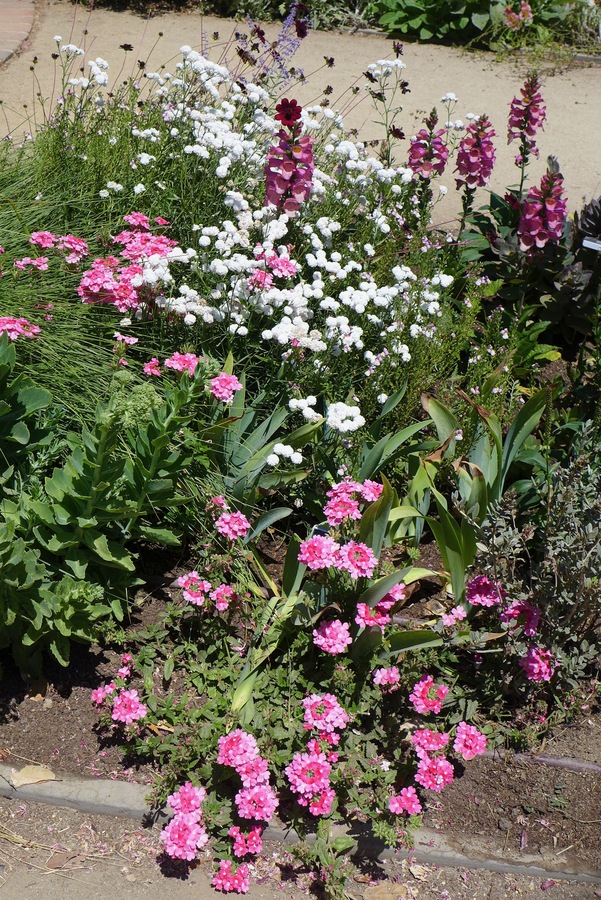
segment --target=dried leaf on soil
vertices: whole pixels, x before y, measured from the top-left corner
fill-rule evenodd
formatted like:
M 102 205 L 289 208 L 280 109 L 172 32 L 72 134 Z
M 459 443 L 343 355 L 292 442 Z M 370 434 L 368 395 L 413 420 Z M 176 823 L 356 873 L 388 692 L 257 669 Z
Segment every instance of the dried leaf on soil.
M 56 780 L 60 780 L 51 769 L 45 766 L 27 765 L 20 770 L 12 773 L 10 777 L 12 785 L 16 788 L 26 785 L 41 783 Z

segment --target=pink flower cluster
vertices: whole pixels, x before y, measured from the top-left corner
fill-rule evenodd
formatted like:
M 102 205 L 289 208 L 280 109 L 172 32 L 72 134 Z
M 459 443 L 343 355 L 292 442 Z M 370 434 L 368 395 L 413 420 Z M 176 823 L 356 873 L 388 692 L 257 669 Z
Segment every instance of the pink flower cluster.
M 175 792 L 168 797 L 168 803 L 176 813 L 161 833 L 160 838 L 165 845 L 165 851 L 171 858 L 191 861 L 195 858 L 197 851 L 208 843 L 208 835 L 202 820 L 202 811 L 201 807 L 206 795 L 204 788 L 194 786 L 190 782 L 186 782 Z
M 362 484 L 348 478 L 343 481 L 334 485 L 328 490 L 326 495 L 329 499 L 324 508 L 324 512 L 328 523 L 331 527 L 337 527 L 347 520 L 359 520 L 362 514 L 360 510 L 359 502 L 354 495 L 359 494 L 365 502 L 375 501 L 380 495 L 383 489 L 383 485 L 373 481 L 367 480 Z
M 456 183 L 458 188 L 465 184 L 469 189 L 485 186 L 490 179 L 495 161 L 495 150 L 492 142 L 495 132 L 487 116 L 483 115 L 469 124 L 458 148 L 456 169 L 459 174 Z
M 245 856 L 250 854 L 257 855 L 261 853 L 263 845 L 262 840 L 262 828 L 258 826 L 253 827 L 248 834 L 245 835 L 238 826 L 232 826 L 229 830 L 228 835 L 234 839 L 233 852 L 235 856 L 240 857 Z
M 500 613 L 500 620 L 506 623 L 515 621 L 516 625 L 512 627 L 518 627 L 517 622 L 520 616 L 524 616 L 523 629 L 523 634 L 530 637 L 534 636 L 537 632 L 542 610 L 538 607 L 525 600 L 519 600 L 514 602 L 506 609 Z
M 518 662 L 523 669 L 527 679 L 539 683 L 545 681 L 550 681 L 552 677 L 557 664 L 551 652 L 537 647 L 530 647 L 525 657 Z
M 277 797 L 269 784 L 269 774 L 267 762 L 260 756 L 255 738 L 250 734 L 240 729 L 237 729 L 221 737 L 218 742 L 219 750 L 217 762 L 235 769 L 242 779 L 244 787 L 236 794 L 235 801 L 239 815 L 243 818 L 269 822 L 278 805 Z
M 36 268 L 40 271 L 44 271 L 48 270 L 48 265 L 49 261 L 48 257 L 41 256 L 36 258 L 26 256 L 21 259 L 15 259 L 14 262 L 15 267 L 21 270 L 25 270 L 29 266 Z
M 372 677 L 375 684 L 383 688 L 390 687 L 391 691 L 396 690 L 400 679 L 400 673 L 397 666 L 393 666 L 385 669 L 384 667 L 375 669 Z
M 117 685 L 114 680 L 100 686 L 91 692 L 91 701 L 100 707 L 109 696 L 112 701 L 112 712 L 111 717 L 113 721 L 129 725 L 145 717 L 148 708 L 140 701 L 137 690 Z M 133 658 L 131 654 L 125 653 L 121 660 L 121 666 L 115 676 L 124 681 L 130 677 L 131 673 L 130 664 Z
M 333 567 L 339 570 L 348 572 L 353 580 L 363 577 L 371 577 L 377 565 L 378 560 L 368 546 L 361 542 L 349 541 L 341 545 L 329 536 L 315 535 L 301 543 L 298 560 L 314 570 Z
M 443 129 L 435 130 L 438 119 L 434 110 L 425 122 L 426 127 L 419 130 L 417 134 L 410 138 L 411 145 L 409 152 L 408 166 L 415 173 L 424 178 L 431 178 L 435 173 L 442 175 L 444 171 L 449 154 L 449 150 L 443 139 L 447 132 Z
M 540 187 L 533 186 L 528 192 L 523 202 L 520 219 L 517 231 L 521 249 L 531 253 L 543 248 L 549 244 L 560 240 L 567 212 L 567 205 L 563 193 L 563 177 L 557 172 L 548 172 L 542 177 Z
M 531 7 L 527 0 L 522 0 L 519 13 L 515 12 L 510 4 L 504 9 L 504 24 L 510 29 L 514 31 L 519 31 L 524 26 L 531 24 L 533 20 L 533 12 Z
M 449 613 L 444 613 L 441 618 L 442 622 L 445 627 L 453 627 L 457 622 L 467 618 L 467 611 L 461 606 L 457 605 L 450 610 Z
M 409 696 L 409 699 L 417 712 L 426 715 L 430 713 L 437 714 L 441 711 L 443 701 L 449 692 L 449 688 L 443 684 L 435 685 L 432 676 L 423 676 L 414 686 Z
M 466 599 L 473 605 L 478 605 L 486 607 L 491 607 L 500 603 L 504 594 L 502 589 L 494 584 L 487 576 L 477 576 L 469 581 L 466 588 Z
M 249 889 L 249 873 L 248 866 L 244 864 L 239 865 L 236 870 L 232 869 L 233 864 L 231 860 L 227 859 L 222 859 L 219 864 L 219 871 L 213 876 L 212 885 L 216 890 L 220 890 L 226 892 L 247 893 Z
M 410 786 L 401 789 L 398 795 L 394 795 L 390 798 L 388 807 L 390 811 L 395 814 L 409 813 L 409 815 L 422 813 L 422 806 L 414 787 Z
M 250 529 L 250 523 L 244 514 L 240 512 L 225 512 L 215 521 L 215 528 L 221 535 L 232 541 L 245 537 Z
M 352 644 L 352 640 L 348 623 L 343 623 L 341 620 L 335 619 L 334 620 L 322 621 L 316 629 L 312 631 L 314 643 L 321 650 L 332 655 L 338 655 L 345 652 L 347 647 Z
M 355 619 L 355 622 L 362 627 L 370 627 L 375 626 L 380 628 L 383 632 L 385 627 L 391 620 L 390 611 L 398 602 L 404 600 L 407 594 L 407 587 L 403 582 L 392 587 L 390 591 L 373 607 L 369 607 L 369 605 L 364 603 L 358 603 Z
M 486 751 L 487 741 L 485 735 L 473 726 L 469 725 L 465 722 L 460 722 L 457 727 L 453 745 L 453 749 L 463 757 L 467 761 L 473 759 L 476 755 L 481 755 Z
M 291 762 L 285 769 L 286 776 L 299 804 L 308 808 L 312 815 L 317 816 L 330 814 L 335 793 L 331 787 L 329 779 L 332 767 L 325 753 L 320 750 L 318 741 L 311 741 L 306 753 L 299 752 L 295 754 Z
M 5 333 L 7 334 L 9 341 L 14 341 L 20 337 L 31 338 L 37 338 L 40 332 L 40 327 L 29 322 L 26 318 L 18 317 L 20 318 L 0 316 L 0 334 Z
M 314 694 L 307 697 L 302 701 L 305 712 L 303 726 L 305 730 L 316 730 L 318 738 L 330 742 L 330 737 L 335 736 L 333 743 L 338 743 L 338 735 L 334 735 L 336 731 L 344 729 L 349 721 L 350 717 L 333 694 L 327 693 L 322 695 Z
M 508 143 L 518 139 L 522 144 L 523 150 L 538 156 L 538 150 L 535 139 L 537 131 L 543 127 L 546 117 L 546 110 L 540 90 L 540 83 L 536 74 L 532 74 L 525 82 L 520 91 L 521 97 L 514 97 L 511 103 L 508 124 Z M 521 165 L 523 161 L 521 153 L 516 159 L 516 164 Z
M 236 376 L 223 372 L 211 380 L 210 385 L 210 392 L 217 400 L 228 403 L 233 399 L 234 393 L 242 389 L 243 385 L 239 381 Z
M 183 354 L 178 352 L 174 352 L 171 357 L 164 361 L 165 367 L 180 373 L 187 373 L 189 377 L 193 377 L 200 358 L 192 353 L 187 353 Z
M 311 191 L 314 165 L 311 136 L 301 136 L 301 109 L 295 101 L 284 100 L 276 106 L 277 116 L 284 126 L 275 135 L 278 142 L 269 149 L 264 171 L 266 191 L 265 204 L 271 204 L 293 217 L 299 210 L 301 203 L 307 200 Z
M 185 575 L 178 577 L 177 583 L 183 590 L 183 598 L 188 602 L 199 607 L 203 606 L 209 598 L 213 601 L 217 610 L 223 612 L 228 609 L 231 602 L 239 597 L 232 587 L 223 583 L 213 589 L 212 584 L 201 577 L 197 571 L 193 570 Z

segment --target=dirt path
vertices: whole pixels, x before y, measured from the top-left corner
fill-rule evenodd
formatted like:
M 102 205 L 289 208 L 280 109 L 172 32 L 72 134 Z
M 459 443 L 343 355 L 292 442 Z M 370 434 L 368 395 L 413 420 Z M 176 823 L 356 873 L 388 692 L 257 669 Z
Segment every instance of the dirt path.
M 111 75 L 121 78 L 137 70 L 137 59 L 145 60 L 149 71 L 164 63 L 173 68 L 183 43 L 199 50 L 204 37 L 211 44 L 214 31 L 221 35 L 213 50 L 231 36 L 235 24 L 193 12 L 163 15 L 147 20 L 129 13 L 75 6 L 66 0 L 40 0 L 35 29 L 21 53 L 0 66 L 0 98 L 4 115 L 0 112 L 0 137 L 22 126 L 24 114 L 31 115 L 33 124 L 40 119 L 38 92 L 48 105 L 55 84 L 54 35 L 85 47 L 94 58 L 99 55 L 111 62 Z M 499 192 L 518 179 L 514 165 L 515 145 L 507 148 L 505 140 L 508 105 L 519 88 L 526 70 L 523 61 L 497 61 L 492 53 L 474 53 L 443 47 L 406 44 L 403 57 L 411 92 L 397 99 L 404 111 L 400 123 L 408 137 L 416 131 L 424 115 L 450 90 L 460 99 L 452 118 L 466 120 L 467 113 L 487 113 L 496 129 L 497 162 L 491 186 Z M 558 70 L 543 61 L 543 93 L 548 109 L 548 120 L 540 140 L 541 158 L 532 165 L 531 178 L 536 181 L 544 171 L 548 154 L 558 157 L 565 179 L 569 208 L 573 211 L 581 207 L 583 198 L 590 199 L 601 194 L 601 65 L 580 64 Z M 324 87 L 331 85 L 330 106 L 345 112 L 347 127 L 358 129 L 361 140 L 377 139 L 383 133 L 366 93 L 366 81 L 362 73 L 370 62 L 393 55 L 392 40 L 378 35 L 356 35 L 315 32 L 303 42 L 294 62 L 308 77 L 307 85 L 287 87 L 284 92 L 306 103 L 320 101 Z M 437 211 L 438 222 L 452 217 L 458 208 L 452 172 L 441 180 L 450 192 Z M 125 54 L 118 47 L 126 41 L 135 47 L 119 72 Z M 327 69 L 323 59 L 334 56 L 336 66 Z M 268 39 L 278 33 L 275 25 L 266 28 Z M 362 91 L 354 98 L 350 91 L 355 83 Z M 29 70 L 36 56 L 35 73 Z

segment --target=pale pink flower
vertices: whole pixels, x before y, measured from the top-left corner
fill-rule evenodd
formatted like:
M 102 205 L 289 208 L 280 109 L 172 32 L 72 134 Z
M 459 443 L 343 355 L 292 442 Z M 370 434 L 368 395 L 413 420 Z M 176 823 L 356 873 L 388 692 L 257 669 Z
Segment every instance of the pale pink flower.
M 476 756 L 485 753 L 487 742 L 486 736 L 473 726 L 461 721 L 457 727 L 453 749 L 458 753 L 466 760 L 471 760 Z
M 144 374 L 151 376 L 156 376 L 160 377 L 162 373 L 161 372 L 160 366 L 158 358 L 154 357 L 144 365 L 143 370 Z
M 313 694 L 303 699 L 302 703 L 305 711 L 303 726 L 305 730 L 317 729 L 320 733 L 330 733 L 337 729 L 344 729 L 349 720 L 349 716 L 333 694 L 326 693 L 324 694 Z
M 414 780 L 427 789 L 439 792 L 448 784 L 454 780 L 454 770 L 452 765 L 445 757 L 431 757 L 425 754 L 420 760 Z
M 250 523 L 244 514 L 240 512 L 232 512 L 234 513 L 225 512 L 215 521 L 215 527 L 218 532 L 225 537 L 233 541 L 246 535 L 250 529 Z
M 200 360 L 201 359 L 194 354 L 190 353 L 182 354 L 176 351 L 172 356 L 164 361 L 165 368 L 170 368 L 178 372 L 182 373 L 186 372 L 190 377 L 194 375 L 195 370 Z
M 88 245 L 86 241 L 71 234 L 58 237 L 58 249 L 71 251 L 65 257 L 65 261 L 69 264 L 77 264 L 84 257 L 88 254 L 89 250 Z
M 349 625 L 338 620 L 332 620 L 325 622 L 321 622 L 317 629 L 313 629 L 313 637 L 315 645 L 324 651 L 333 655 L 337 655 L 345 652 L 346 648 L 353 642 L 349 632 Z
M 243 818 L 252 819 L 263 821 L 269 821 L 272 817 L 279 803 L 279 802 L 273 790 L 269 785 L 261 784 L 247 788 L 244 788 L 236 794 L 235 801 L 239 815 Z
M 400 680 L 400 672 L 397 666 L 393 666 L 385 669 L 384 667 L 375 669 L 372 677 L 375 685 L 382 686 L 393 686 L 398 684 Z
M 121 334 L 120 332 L 116 332 L 112 335 L 114 339 L 121 343 L 125 343 L 127 345 L 134 345 L 138 343 L 139 339 L 135 337 Z
M 146 230 L 150 230 L 150 222 L 148 217 L 144 214 L 140 212 L 132 212 L 123 216 L 124 221 L 128 224 L 140 229 Z
M 409 699 L 418 713 L 425 714 L 431 713 L 438 714 L 442 707 L 442 702 L 449 692 L 449 688 L 443 684 L 435 685 L 432 676 L 423 676 L 414 686 L 412 691 L 409 696 Z
M 411 785 L 410 787 L 402 788 L 398 795 L 392 796 L 389 801 L 389 811 L 395 814 L 407 813 L 411 815 L 422 813 L 422 806 L 414 788 Z
M 39 231 L 37 232 L 32 232 L 29 242 L 42 248 L 47 249 L 53 247 L 57 240 L 57 236 L 48 231 Z
M 215 603 L 216 609 L 221 612 L 227 610 L 232 599 L 236 597 L 236 593 L 232 587 L 226 584 L 221 584 L 211 592 L 211 598 Z
M 365 544 L 361 542 L 349 541 L 340 547 L 339 554 L 339 568 L 348 571 L 352 579 L 357 579 L 361 577 L 371 577 L 378 563 L 378 561 L 372 550 Z
M 383 485 L 377 482 L 369 480 L 366 480 L 361 487 L 361 493 L 364 499 L 368 502 L 372 502 L 378 499 L 383 490 Z
M 210 390 L 212 395 L 220 401 L 228 403 L 233 399 L 234 393 L 242 389 L 243 385 L 239 381 L 236 376 L 224 372 L 210 380 Z
M 32 324 L 26 319 L 22 317 L 17 318 L 13 317 L 0 317 L 0 334 L 7 333 L 9 341 L 13 341 L 20 337 L 32 338 L 36 339 L 40 332 L 40 327 Z
M 122 689 L 113 701 L 113 709 L 111 718 L 115 721 L 130 724 L 140 719 L 144 718 L 147 712 L 147 708 L 144 704 L 140 702 L 137 690 L 133 689 L 129 690 Z
M 339 558 L 338 553 L 340 546 L 338 543 L 328 536 L 315 535 L 301 543 L 298 557 L 298 561 L 307 565 L 309 569 L 314 570 L 336 566 Z

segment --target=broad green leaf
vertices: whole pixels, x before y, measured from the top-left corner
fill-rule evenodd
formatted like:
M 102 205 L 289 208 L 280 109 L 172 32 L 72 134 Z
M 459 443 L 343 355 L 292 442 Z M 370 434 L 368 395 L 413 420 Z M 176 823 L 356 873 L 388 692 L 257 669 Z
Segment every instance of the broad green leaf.
M 394 632 L 388 635 L 388 639 L 391 650 L 382 655 L 382 658 L 389 658 L 397 654 L 408 650 L 425 649 L 433 647 L 440 647 L 444 643 L 442 637 L 432 630 L 426 629 L 400 632 Z
M 278 521 L 289 516 L 292 512 L 292 508 L 286 507 L 279 507 L 268 511 L 259 517 L 259 518 L 243 540 L 243 544 L 247 544 L 251 541 L 256 540 L 259 535 L 267 528 Z

